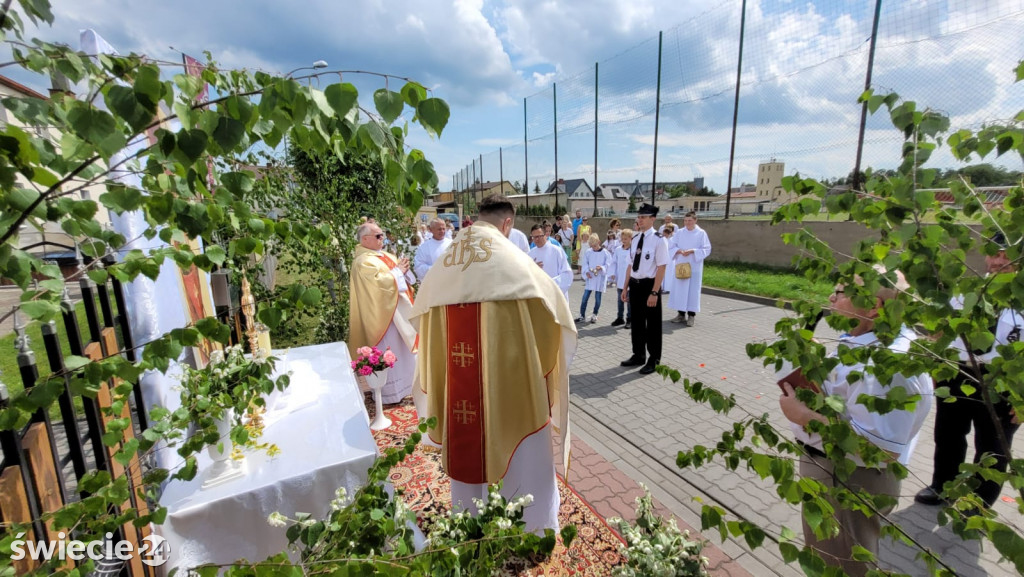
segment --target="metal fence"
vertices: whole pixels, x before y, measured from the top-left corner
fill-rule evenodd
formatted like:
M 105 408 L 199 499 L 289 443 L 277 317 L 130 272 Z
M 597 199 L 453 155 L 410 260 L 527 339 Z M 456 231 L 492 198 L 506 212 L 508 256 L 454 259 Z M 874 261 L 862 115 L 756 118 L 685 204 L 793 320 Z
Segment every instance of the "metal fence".
M 56 382 L 61 390 L 55 415 L 41 409 L 35 411 L 28 425 L 20 430 L 0 430 L 0 519 L 9 531 L 16 523 L 30 526 L 25 541 L 57 542 L 65 535 L 51 521 L 41 522 L 41 518 L 68 503 L 89 496 L 74 489 L 87 473 L 104 470 L 114 478 L 126 476 L 131 493 L 119 510 L 133 509 L 145 516 L 149 503 L 133 490 L 142 487 L 142 465 L 136 455 L 125 465 L 115 459 L 115 453 L 148 427 L 139 383 L 132 383 L 134 406 L 124 405 L 119 415 L 114 410 L 112 388 L 118 385 L 117 379 L 103 383 L 94 396 L 73 392 L 71 373 L 66 368 L 62 345 L 66 344 L 70 354 L 95 360 L 118 354 L 134 362 L 136 355 L 127 318 L 123 287 L 120 282 L 112 277 L 100 285 L 83 275 L 80 286 L 86 318 L 80 320 L 70 295 L 65 291 L 62 313 L 64 339 L 54 320 L 41 326 L 45 358 L 38 360 L 15 308 L 17 358 L 22 386 L 28 391 L 44 382 Z M 106 559 L 97 565 L 96 574 L 121 574 L 125 577 L 156 577 L 155 569 L 143 565 L 139 553 L 133 553 L 130 560 Z M 151 533 L 148 526 L 137 528 L 129 521 L 112 534 L 110 541 L 129 540 L 139 552 L 139 543 Z M 22 574 L 37 568 L 37 562 L 28 557 L 15 562 L 15 572 Z M 108 426 L 116 418 L 131 418 L 132 426 L 119 433 Z M 10 400 L 7 387 L 0 382 L 0 409 L 6 409 Z M 104 436 L 109 433 L 119 437 L 112 445 L 104 444 Z M 60 567 L 74 569 L 74 562 L 66 561 Z
M 531 194 L 558 179 L 585 179 L 588 183 L 692 181 L 699 178 L 716 193 L 725 193 L 728 184 L 755 183 L 760 162 L 774 158 L 785 163 L 785 172 L 820 178 L 844 178 L 853 171 L 859 148 L 863 150 L 862 168 L 896 166 L 902 139 L 883 113 L 868 118 L 861 136 L 862 107 L 857 101 L 871 72 L 871 87 L 877 92 L 896 92 L 903 98 L 949 114 L 954 129 L 1010 120 L 1024 105 L 1024 86 L 1014 84 L 1014 69 L 1024 53 L 1024 0 L 946 0 L 853 2 L 838 0 L 806 2 L 723 0 L 697 16 L 579 72 L 558 78 L 552 85 L 523 99 L 522 144 L 479 153 L 450 180 L 454 190 L 464 191 L 485 182 L 510 181 Z M 933 166 L 953 166 L 952 156 L 935 155 Z M 873 66 L 869 64 L 874 39 Z

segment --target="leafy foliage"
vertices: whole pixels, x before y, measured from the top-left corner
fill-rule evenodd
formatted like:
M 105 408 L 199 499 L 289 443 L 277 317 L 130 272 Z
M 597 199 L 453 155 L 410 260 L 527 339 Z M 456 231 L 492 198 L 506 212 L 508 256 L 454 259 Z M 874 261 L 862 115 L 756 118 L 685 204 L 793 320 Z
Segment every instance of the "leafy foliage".
M 865 171 L 862 189 L 829 195 L 824 184 L 795 175 L 783 179 L 784 188 L 801 196 L 799 201 L 783 206 L 773 216 L 773 223 L 798 222 L 824 207 L 831 215 L 846 214 L 864 227 L 864 238 L 849 255 L 839 253 L 805 229 L 782 235 L 785 242 L 801 248 L 793 263 L 809 280 L 842 285 L 856 307 L 871 309 L 884 278 L 900 270 L 911 288 L 883 305 L 875 322 L 875 332 L 883 346 L 892 342 L 904 326 L 913 327 L 922 335 L 907 354 L 896 354 L 883 347 L 839 348 L 836 356 L 829 356 L 810 328 L 823 311 L 820 302 L 794 302 L 795 314 L 776 323 L 777 341 L 747 344 L 748 354 L 779 370 L 785 361 L 800 368 L 810 381 L 821 383 L 838 364 L 865 363 L 865 370 L 887 385 L 895 374 L 929 373 L 937 382 L 956 375 L 959 356 L 951 344 L 961 338 L 969 350 L 991 348 L 993 323 L 1002 310 L 1024 311 L 1024 274 L 1019 273 L 1024 243 L 1024 197 L 1019 172 L 1003 204 L 991 207 L 966 178 L 951 182 L 954 206 L 941 205 L 928 189 L 937 185 L 940 171 L 926 167 L 929 157 L 945 142 L 960 161 L 1010 154 L 1024 157 L 1024 111 L 1005 123 L 949 133 L 949 120 L 940 113 L 900 100 L 897 95 L 867 92 L 861 97 L 873 114 L 884 109 L 905 139 L 898 169 L 884 172 Z M 835 468 L 837 483 L 834 489 L 794 475 L 794 458 L 804 450 L 773 428 L 765 415 L 739 418 L 714 447 L 695 446 L 678 454 L 677 465 L 699 467 L 715 459 L 734 470 L 742 466 L 773 482 L 780 500 L 802 506 L 804 519 L 819 537 L 837 533 L 835 513 L 839 507 L 875 515 L 890 499 L 850 490 L 844 485 L 857 459 L 869 466 L 886 466 L 901 479 L 908 471 L 846 424 L 842 399 L 800 389 L 797 396 L 811 409 L 828 417 L 828 424 L 814 421 L 807 427 L 822 436 L 824 449 Z M 1022 574 L 1020 528 L 988 510 L 973 492 L 981 478 L 1006 482 L 1017 492 L 1016 509 L 1024 513 L 1024 461 L 1012 458 L 1006 474 L 992 468 L 996 460 L 988 457 L 975 464 L 964 464 L 957 479 L 945 487 L 944 496 L 951 500 L 939 517 L 964 539 L 986 539 Z M 1000 397 L 1009 400 L 1017 414 L 1024 414 L 1024 342 L 997 346 L 999 356 L 983 371 L 975 358 L 969 364 L 983 403 L 990 409 Z M 718 529 L 722 537 L 743 535 L 751 548 L 761 546 L 767 532 L 745 520 L 728 520 L 723 509 L 708 505 L 703 508 L 702 529 Z M 833 572 L 813 550 L 797 545 L 795 532 L 784 527 L 781 535 L 771 536 L 784 560 L 797 563 L 808 576 Z M 988 274 L 968 266 L 967 255 L 974 250 L 990 256 L 1000 249 L 989 240 L 998 232 L 1006 236 L 1006 255 L 1015 268 Z M 952 574 L 955 569 L 885 518 L 883 533 L 916 548 L 931 574 Z M 683 382 L 688 396 L 722 413 L 738 408 L 735 401 L 700 383 Z M 913 406 L 914 400 L 895 387 L 883 399 L 858 398 L 872 411 L 881 413 Z M 827 317 L 829 325 L 840 331 L 849 329 L 853 320 L 834 315 Z M 660 366 L 661 375 L 679 382 L 680 372 Z M 925 224 L 923 217 L 929 211 L 937 213 L 937 224 Z M 859 549 L 857 559 L 873 561 L 871 553 Z M 1024 77 L 1024 61 L 1017 68 L 1018 81 Z M 1007 438 L 1003 440 L 1004 453 L 1012 456 Z M 936 397 L 949 397 L 949 391 L 939 388 Z M 963 300 L 962 310 L 951 305 L 954 299 Z
M 636 511 L 637 519 L 635 525 L 631 526 L 620 519 L 611 520 L 612 524 L 616 525 L 626 541 L 623 551 L 626 559 L 625 565 L 616 567 L 613 574 L 618 577 L 643 577 L 650 576 L 673 577 L 702 577 L 707 575 L 706 569 L 708 558 L 700 556 L 705 542 L 699 538 L 693 540 L 689 539 L 689 531 L 680 531 L 674 519 L 666 520 L 654 513 L 652 497 L 644 486 L 644 495 L 636 499 Z
M 0 275 L 22 290 L 20 312 L 41 323 L 58 316 L 65 280 L 58 267 L 19 247 L 19 230 L 57 227 L 78 240 L 83 253 L 98 263 L 103 256 L 118 256 L 118 262 L 104 269 L 93 266 L 85 272 L 96 282 L 157 277 L 168 258 L 184 270 L 194 266 L 205 273 L 222 266 L 240 274 L 253 274 L 252 263 L 285 245 L 317 254 L 325 253 L 344 229 L 304 214 L 281 216 L 272 201 L 290 193 L 290 179 L 273 177 L 273 167 L 264 168 L 265 152 L 287 142 L 289 149 L 313 158 L 366 163 L 384 186 L 363 189 L 397 220 L 413 213 L 438 183 L 434 168 L 421 151 L 406 146 L 407 128 L 389 125 L 409 110 L 414 123 L 439 136 L 449 120 L 448 106 L 414 82 L 374 100 L 375 112 L 363 108 L 352 84 L 331 84 L 322 89 L 265 73 L 223 69 L 210 59 L 198 78 L 183 73 L 180 64 L 167 64 L 139 55 L 87 55 L 64 46 L 25 38 L 25 23 L 52 24 L 54 17 L 47 0 L 21 0 L 0 19 L 0 37 L 10 44 L 18 66 L 48 76 L 62 75 L 82 91 L 81 97 L 59 92 L 47 100 L 29 96 L 5 97 L 0 102 L 11 120 L 0 129 Z M 276 384 L 267 377 L 267 365 L 235 382 L 229 395 L 198 378 L 182 414 L 153 409 L 149 428 L 135 441 L 122 443 L 121 433 L 133 425 L 121 412 L 131 402 L 132 384 L 146 371 L 166 371 L 184 349 L 204 340 L 227 345 L 231 329 L 212 316 L 144 343 L 140 360 L 133 362 L 114 352 L 98 362 L 75 358 L 68 369 L 73 390 L 95 396 L 102 383 L 114 383 L 103 443 L 117 448 L 116 461 L 130 465 L 164 440 L 181 437 L 186 423 L 196 420 L 201 427 L 216 406 L 257 404 Z M 78 487 L 87 496 L 43 517 L 55 531 L 63 530 L 89 540 L 127 524 L 161 523 L 168 511 L 155 504 L 145 516 L 135 509 L 117 510 L 130 497 L 129 475 L 144 478 L 136 493 L 156 504 L 156 489 L 171 473 L 165 470 L 129 471 L 117 477 L 102 471 L 87 474 Z M 322 290 L 295 282 L 259 296 L 258 319 L 273 328 L 320 303 Z M 16 394 L 0 410 L 0 428 L 19 430 L 36 410 L 54 407 L 66 375 L 44 375 L 35 386 Z M 136 239 L 102 226 L 96 216 L 104 209 L 116 215 L 136 212 L 144 217 L 144 229 Z M 192 453 L 219 440 L 204 432 L 189 438 L 181 448 L 189 457 L 175 476 L 190 478 L 198 472 Z M 9 548 L 14 535 L 25 527 L 5 526 L 0 548 Z M 205 84 L 217 98 L 206 102 L 196 101 Z M 245 443 L 248 430 L 236 426 L 232 439 Z M 10 556 L 0 554 L 0 573 L 9 572 Z M 40 575 L 60 570 L 53 562 L 36 570 Z M 355 218 L 351 211 L 339 211 L 350 229 Z M 152 241 L 156 248 L 136 249 L 139 241 Z M 196 251 L 187 241 L 199 240 L 206 250 Z M 84 192 L 99 189 L 94 201 Z
M 296 576 L 304 574 L 474 576 L 492 575 L 512 560 L 538 560 L 551 554 L 557 542 L 553 530 L 538 536 L 524 531 L 523 508 L 533 499 L 527 495 L 510 503 L 502 497 L 497 486 L 490 487 L 488 501 L 475 503 L 481 513 L 472 517 L 467 512 L 437 514 L 426 520 L 432 527 L 425 542 L 417 543 L 413 529 L 417 516 L 406 506 L 400 491 L 390 493 L 385 485 L 392 468 L 414 452 L 423 435 L 437 420 L 420 423 L 418 432 L 412 434 L 400 449 L 391 449 L 370 468 L 367 483 L 349 498 L 344 489 L 339 490 L 328 519 L 318 520 L 303 514 L 286 529 L 290 547 L 296 549 L 301 561 L 291 569 Z M 258 575 L 281 570 L 288 560 L 282 555 L 254 564 L 240 564 L 228 570 L 227 576 Z M 570 526 L 560 533 L 567 548 L 575 537 L 575 528 Z M 279 514 L 272 514 L 269 523 L 283 526 L 289 521 Z M 200 575 L 206 568 L 216 571 L 217 567 L 199 568 Z

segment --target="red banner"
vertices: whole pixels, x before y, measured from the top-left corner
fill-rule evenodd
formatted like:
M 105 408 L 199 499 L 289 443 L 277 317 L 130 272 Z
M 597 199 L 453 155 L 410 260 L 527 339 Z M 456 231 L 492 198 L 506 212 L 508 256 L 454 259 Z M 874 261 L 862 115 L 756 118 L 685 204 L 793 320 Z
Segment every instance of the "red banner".
M 447 472 L 451 478 L 461 482 L 475 484 L 486 482 L 483 378 L 481 360 L 480 303 L 446 305 L 446 344 L 448 348 L 446 389 L 447 393 L 446 415 L 447 443 Z

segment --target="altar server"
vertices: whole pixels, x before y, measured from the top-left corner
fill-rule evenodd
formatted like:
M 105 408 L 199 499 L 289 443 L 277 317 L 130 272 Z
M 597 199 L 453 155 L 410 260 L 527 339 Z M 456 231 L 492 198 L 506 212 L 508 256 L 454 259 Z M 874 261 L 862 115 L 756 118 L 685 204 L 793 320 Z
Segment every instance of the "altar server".
M 564 253 L 560 247 L 548 241 L 548 237 L 543 226 L 538 224 L 532 227 L 530 238 L 535 246 L 529 251 L 528 256 L 536 262 L 556 282 L 568 302 L 569 290 L 573 280 L 573 272 Z
M 430 269 L 437 261 L 441 254 L 445 251 L 452 241 L 445 236 L 446 227 L 444 221 L 439 218 L 435 218 L 430 222 L 429 227 L 431 237 L 424 241 L 422 245 L 418 248 L 414 262 L 414 271 L 417 277 L 422 280 Z
M 704 260 L 711 254 L 711 244 L 706 232 L 697 225 L 696 213 L 688 211 L 683 220 L 683 228 L 675 232 L 669 245 L 672 256 L 672 270 L 667 273 L 666 284 L 669 292 L 668 307 L 678 311 L 678 315 L 671 320 L 675 323 L 684 323 L 688 326 L 694 326 L 696 313 L 700 312 L 700 301 Z M 680 263 L 689 267 L 680 267 Z

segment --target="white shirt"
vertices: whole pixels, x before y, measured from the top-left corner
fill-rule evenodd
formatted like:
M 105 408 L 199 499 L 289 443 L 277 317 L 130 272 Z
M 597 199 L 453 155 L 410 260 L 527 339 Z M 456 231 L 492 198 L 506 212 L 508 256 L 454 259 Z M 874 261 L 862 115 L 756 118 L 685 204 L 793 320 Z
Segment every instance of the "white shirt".
M 595 290 L 600 292 L 604 292 L 606 284 L 606 279 L 611 270 L 613 264 L 613 260 L 610 254 L 603 249 L 592 249 L 586 252 L 581 264 L 581 274 L 583 275 L 585 284 L 585 290 Z
M 508 236 L 509 240 L 525 253 L 528 253 L 530 249 L 530 244 L 525 233 L 517 229 L 513 228 Z
M 823 385 L 823 394 L 840 396 L 846 404 L 845 419 L 856 432 L 878 447 L 896 455 L 897 461 L 904 465 L 909 463 L 921 429 L 934 402 L 933 380 L 927 373 L 909 376 L 896 373 L 888 386 L 882 385 L 876 376 L 866 371 L 863 362 L 850 365 L 838 364 Z M 921 395 L 913 410 L 897 410 L 884 414 L 870 411 L 866 406 L 855 401 L 862 395 L 884 398 L 889 389 L 897 386 L 903 388 L 909 396 Z M 840 346 L 854 348 L 880 345 L 873 331 L 855 337 L 847 336 L 841 338 Z M 819 435 L 806 432 L 801 426 L 791 422 L 791 427 L 797 440 L 822 450 L 822 441 Z M 888 349 L 894 352 L 906 353 L 915 337 L 912 331 L 904 327 L 900 335 Z M 853 371 L 860 373 L 860 378 L 851 384 L 847 379 Z M 856 455 L 847 455 L 858 464 L 863 465 Z
M 431 237 L 422 244 L 417 250 L 413 265 L 413 268 L 417 277 L 423 279 L 433 264 L 437 261 L 452 242 L 450 238 L 443 238 L 439 241 Z
M 638 270 L 630 272 L 631 278 L 642 279 L 654 279 L 658 267 L 667 265 L 670 261 L 670 257 L 667 243 L 664 238 L 654 232 L 653 227 L 645 232 L 637 232 L 633 238 L 630 250 L 630 267 L 643 237 L 643 246 Z
M 544 271 L 555 280 L 556 284 L 561 288 L 564 294 L 568 297 L 568 292 L 573 280 L 573 273 L 565 254 L 564 250 L 554 243 L 548 242 L 542 247 L 534 247 L 528 252 L 528 256 L 536 262 L 541 263 Z
M 997 318 L 993 345 L 988 351 L 975 354 L 976 361 L 983 363 L 990 362 L 1000 355 L 995 347 L 1019 341 L 1021 334 L 1024 329 L 1024 314 L 1010 309 L 1003 309 Z M 958 337 L 949 346 L 959 351 L 959 361 L 964 362 L 970 362 L 970 356 L 962 339 Z M 957 310 L 963 310 L 963 297 L 959 296 L 950 301 L 951 306 Z
M 621 246 L 616 249 L 614 256 L 614 265 L 613 274 L 617 289 L 625 289 L 626 272 L 631 263 L 630 250 Z

